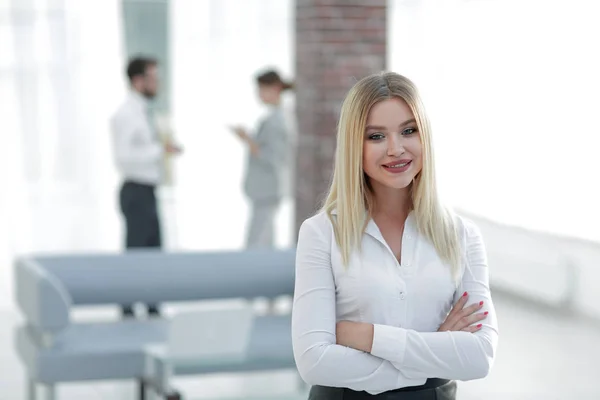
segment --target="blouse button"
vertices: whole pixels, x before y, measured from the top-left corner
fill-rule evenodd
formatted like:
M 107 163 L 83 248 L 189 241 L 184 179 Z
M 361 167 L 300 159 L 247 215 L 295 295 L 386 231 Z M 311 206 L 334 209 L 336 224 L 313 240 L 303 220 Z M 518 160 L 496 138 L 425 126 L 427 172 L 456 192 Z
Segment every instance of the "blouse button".
M 404 300 L 406 296 L 405 294 L 406 293 L 402 291 L 401 293 L 400 291 L 400 299 Z

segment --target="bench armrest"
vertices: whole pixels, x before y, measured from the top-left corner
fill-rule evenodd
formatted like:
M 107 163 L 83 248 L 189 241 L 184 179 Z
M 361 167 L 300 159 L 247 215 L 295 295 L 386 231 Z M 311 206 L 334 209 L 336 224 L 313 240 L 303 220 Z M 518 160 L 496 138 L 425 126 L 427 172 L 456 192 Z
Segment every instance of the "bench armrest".
M 70 323 L 69 312 L 72 303 L 70 295 L 58 279 L 38 264 L 35 260 L 28 258 L 19 258 L 14 262 L 15 276 L 16 298 L 17 304 L 24 315 L 29 325 L 45 333 L 54 334 L 65 328 Z

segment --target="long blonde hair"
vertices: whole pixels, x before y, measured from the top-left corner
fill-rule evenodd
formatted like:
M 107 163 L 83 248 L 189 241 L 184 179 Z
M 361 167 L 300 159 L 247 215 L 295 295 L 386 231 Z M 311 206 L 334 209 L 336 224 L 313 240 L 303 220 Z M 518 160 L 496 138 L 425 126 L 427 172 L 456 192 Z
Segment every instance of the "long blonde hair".
M 367 224 L 373 211 L 374 203 L 363 168 L 363 148 L 364 136 L 368 115 L 373 105 L 381 101 L 395 97 L 403 99 L 412 111 L 421 136 L 423 166 L 411 185 L 411 199 L 418 230 L 431 242 L 441 259 L 450 264 L 453 277 L 457 279 L 460 270 L 461 252 L 456 223 L 452 213 L 440 204 L 436 184 L 430 125 L 417 89 L 409 79 L 392 72 L 384 72 L 365 77 L 353 86 L 343 102 L 337 133 L 337 143 L 333 179 L 322 210 L 326 212 L 333 224 L 337 243 L 341 251 L 343 263 L 347 266 L 353 250 L 360 250 L 363 235 Z M 337 214 L 335 219 L 332 214 L 335 209 Z

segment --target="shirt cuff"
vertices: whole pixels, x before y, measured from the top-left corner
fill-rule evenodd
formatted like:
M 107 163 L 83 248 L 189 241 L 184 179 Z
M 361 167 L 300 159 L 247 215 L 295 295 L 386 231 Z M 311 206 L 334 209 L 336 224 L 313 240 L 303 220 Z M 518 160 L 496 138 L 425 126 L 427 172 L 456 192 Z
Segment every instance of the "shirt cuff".
M 405 353 L 407 338 L 407 331 L 396 327 L 374 324 L 373 342 L 371 352 L 372 355 L 392 362 L 397 366 L 402 365 Z

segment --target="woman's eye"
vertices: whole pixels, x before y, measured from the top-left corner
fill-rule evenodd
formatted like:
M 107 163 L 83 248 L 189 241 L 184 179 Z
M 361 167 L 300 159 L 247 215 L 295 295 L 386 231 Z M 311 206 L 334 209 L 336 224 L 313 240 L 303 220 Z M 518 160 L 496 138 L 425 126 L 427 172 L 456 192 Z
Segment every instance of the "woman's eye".
M 372 133 L 374 134 L 370 134 L 369 137 L 370 140 L 380 140 L 384 138 L 384 135 L 380 133 Z
M 402 131 L 402 135 L 410 135 L 417 132 L 417 129 L 415 128 L 408 128 Z

